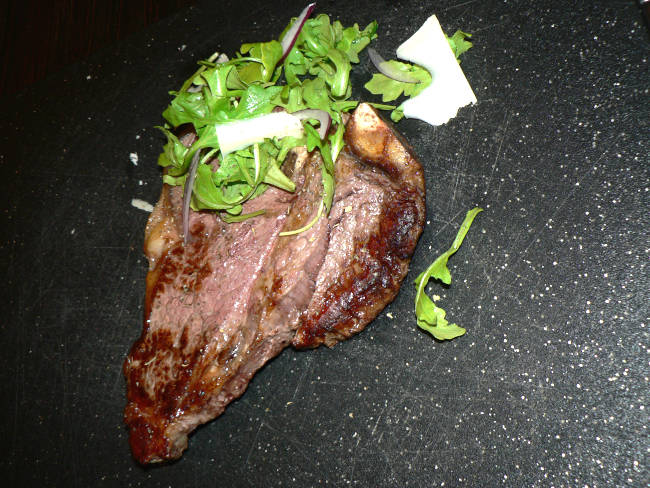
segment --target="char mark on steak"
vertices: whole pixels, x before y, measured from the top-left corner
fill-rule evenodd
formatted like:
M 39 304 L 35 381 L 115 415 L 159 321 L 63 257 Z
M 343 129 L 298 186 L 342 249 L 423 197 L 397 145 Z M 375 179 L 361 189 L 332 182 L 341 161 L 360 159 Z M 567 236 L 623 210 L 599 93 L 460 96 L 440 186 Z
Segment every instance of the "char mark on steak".
M 272 187 L 260 197 L 245 204 L 244 213 L 266 208 L 266 214 L 240 223 L 225 224 L 212 212 L 191 212 L 190 221 L 191 242 L 183 245 L 180 221 L 182 189 L 165 186 L 145 230 L 145 251 L 150 264 L 146 287 L 144 329 L 124 364 L 128 401 L 125 412 L 133 455 L 141 464 L 178 458 L 187 446 L 188 436 L 197 426 L 219 416 L 230 402 L 243 393 L 254 373 L 290 343 L 299 348 L 331 345 L 363 329 L 397 294 L 424 223 L 424 182 L 421 168 L 411 151 L 369 105 L 361 104 L 353 113 L 346 127 L 346 146 L 336 162 L 336 190 L 329 218 L 320 218 L 308 231 L 292 236 L 279 236 L 280 231 L 300 228 L 317 216 L 321 198 L 320 154 L 297 150 L 283 167 L 297 185 L 294 195 Z
M 330 240 L 327 254 L 317 280 L 317 286 L 302 323 L 293 340 L 294 347 L 315 347 L 323 343 L 330 346 L 362 330 L 395 297 L 408 270 L 408 264 L 423 227 L 425 216 L 424 181 L 422 168 L 410 149 L 390 126 L 367 104 L 361 104 L 355 111 L 347 125 L 345 135 L 346 146 L 337 160 L 335 171 L 336 188 L 333 207 L 329 217 L 330 229 Z

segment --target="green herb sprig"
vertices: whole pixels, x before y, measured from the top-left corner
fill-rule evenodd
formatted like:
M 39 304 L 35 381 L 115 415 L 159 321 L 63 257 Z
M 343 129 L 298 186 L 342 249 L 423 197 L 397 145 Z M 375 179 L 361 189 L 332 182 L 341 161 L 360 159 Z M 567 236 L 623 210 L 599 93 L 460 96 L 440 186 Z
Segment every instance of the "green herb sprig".
M 435 304 L 424 291 L 428 281 L 432 278 L 437 279 L 448 285 L 451 284 L 451 274 L 447 266 L 448 259 L 459 249 L 475 217 L 482 209 L 477 207 L 467 212 L 466 216 L 449 250 L 441 255 L 423 272 L 416 278 L 415 283 L 416 287 L 415 308 L 418 326 L 440 340 L 449 340 L 465 334 L 466 330 L 456 324 L 449 324 L 445 318 L 446 312 Z

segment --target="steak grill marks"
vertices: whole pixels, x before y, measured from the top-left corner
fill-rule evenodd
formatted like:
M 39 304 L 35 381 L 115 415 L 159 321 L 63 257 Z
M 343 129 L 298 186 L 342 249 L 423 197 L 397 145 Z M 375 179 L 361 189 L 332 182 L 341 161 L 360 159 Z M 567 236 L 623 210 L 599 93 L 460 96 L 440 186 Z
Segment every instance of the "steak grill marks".
M 181 188 L 165 186 L 145 232 L 145 250 L 150 263 L 146 289 L 144 329 L 124 364 L 128 401 L 125 413 L 134 457 L 144 464 L 178 458 L 187 446 L 187 435 L 198 426 L 221 414 L 229 402 L 241 395 L 255 372 L 290 343 L 302 349 L 325 344 L 329 346 L 362 330 L 396 296 L 424 223 L 424 182 L 421 168 L 411 151 L 371 107 L 363 103 L 354 111 L 346 128 L 346 146 L 336 163 L 336 190 L 329 218 L 320 218 L 310 230 L 294 236 L 278 237 L 279 231 L 300 228 L 315 217 L 321 200 L 320 155 L 300 150 L 284 166 L 298 189 L 294 195 L 272 188 L 258 198 L 246 203 L 244 213 L 266 208 L 265 215 L 236 224 L 224 224 L 212 213 L 192 212 L 190 220 L 191 243 L 184 247 L 180 230 Z

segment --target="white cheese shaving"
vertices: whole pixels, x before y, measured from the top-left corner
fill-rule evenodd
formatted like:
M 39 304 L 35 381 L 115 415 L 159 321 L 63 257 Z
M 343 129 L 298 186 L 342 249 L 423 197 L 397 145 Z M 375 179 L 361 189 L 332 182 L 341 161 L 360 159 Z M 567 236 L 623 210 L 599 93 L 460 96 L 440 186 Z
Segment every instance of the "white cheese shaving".
M 240 120 L 216 125 L 216 132 L 221 152 L 224 157 L 231 152 L 247 147 L 255 143 L 261 143 L 267 138 L 292 136 L 299 137 L 303 135 L 303 127 L 299 118 L 286 112 L 276 112 L 248 119 Z
M 152 212 L 154 208 L 153 205 L 143 200 L 135 198 L 137 199 L 131 199 L 131 205 L 134 207 L 147 212 Z
M 437 18 L 433 15 L 427 19 L 420 29 L 397 49 L 396 53 L 399 58 L 418 64 L 431 72 L 432 80 L 431 84 L 416 96 L 404 102 L 402 106 L 405 117 L 420 119 L 432 125 L 442 125 L 455 116 L 460 108 L 478 102 L 471 87 L 457 61 Z

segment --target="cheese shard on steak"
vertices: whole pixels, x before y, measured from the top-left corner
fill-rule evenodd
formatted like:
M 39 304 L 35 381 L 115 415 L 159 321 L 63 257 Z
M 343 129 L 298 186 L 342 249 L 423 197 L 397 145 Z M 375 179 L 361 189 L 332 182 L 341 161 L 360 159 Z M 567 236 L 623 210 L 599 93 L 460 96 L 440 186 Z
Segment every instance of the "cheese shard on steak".
M 243 213 L 266 209 L 265 214 L 239 223 L 225 224 L 212 212 L 191 212 L 190 223 L 191 240 L 183 245 L 181 220 L 182 188 L 165 186 L 145 230 L 145 251 L 150 263 L 146 284 L 144 327 L 123 365 L 128 390 L 125 414 L 133 456 L 143 464 L 179 458 L 188 445 L 188 436 L 196 427 L 220 415 L 232 400 L 242 395 L 254 373 L 289 344 L 302 348 L 331 345 L 362 330 L 397 294 L 423 226 L 425 215 L 423 170 L 410 149 L 368 104 L 360 104 L 350 117 L 345 134 L 346 145 L 336 162 L 336 188 L 330 216 L 320 218 L 309 230 L 292 236 L 280 236 L 279 232 L 301 228 L 318 214 L 321 201 L 321 161 L 319 153 L 296 148 L 282 168 L 296 185 L 295 194 L 272 188 L 244 205 Z

